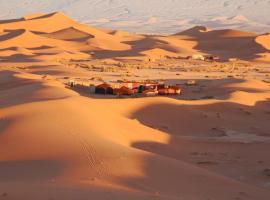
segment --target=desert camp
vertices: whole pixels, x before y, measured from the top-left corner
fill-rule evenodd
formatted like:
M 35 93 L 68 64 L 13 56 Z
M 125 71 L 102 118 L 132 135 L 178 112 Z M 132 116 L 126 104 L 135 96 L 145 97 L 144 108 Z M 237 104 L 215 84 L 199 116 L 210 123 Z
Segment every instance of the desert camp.
M 89 87 L 85 86 L 84 85 L 84 90 L 89 91 L 89 94 L 112 95 L 121 96 L 121 95 L 130 96 L 138 95 L 149 96 L 164 95 L 162 96 L 171 95 L 180 95 L 181 93 L 181 89 L 179 85 L 170 85 L 162 83 L 153 83 L 127 82 L 123 82 L 121 83 L 104 83 L 97 85 L 90 84 Z M 73 81 L 66 84 L 71 88 L 82 88 L 83 84 L 77 84 Z
M 270 0 L 109 0 L 0 0 L 0 200 L 270 200 L 270 11 Z

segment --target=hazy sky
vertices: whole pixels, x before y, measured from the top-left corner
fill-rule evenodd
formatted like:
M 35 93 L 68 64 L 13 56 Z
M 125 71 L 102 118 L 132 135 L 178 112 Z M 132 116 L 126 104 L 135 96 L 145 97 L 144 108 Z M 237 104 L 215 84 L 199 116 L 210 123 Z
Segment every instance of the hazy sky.
M 205 25 L 211 28 L 236 28 L 253 31 L 262 32 L 270 32 L 270 0 L 0 0 L 0 19 L 14 18 L 23 16 L 29 13 L 42 12 L 48 12 L 61 11 L 73 18 L 97 26 L 121 29 L 137 32 L 156 32 L 167 33 L 176 32 L 190 27 L 196 25 Z

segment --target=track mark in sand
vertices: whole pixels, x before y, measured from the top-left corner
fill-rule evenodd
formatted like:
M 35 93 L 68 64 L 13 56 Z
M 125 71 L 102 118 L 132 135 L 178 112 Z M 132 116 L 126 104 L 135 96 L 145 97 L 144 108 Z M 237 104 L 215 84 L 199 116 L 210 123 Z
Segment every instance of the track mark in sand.
M 94 152 L 91 146 L 92 145 L 87 145 L 86 142 L 82 141 L 80 141 L 82 148 L 85 153 L 85 157 L 86 156 L 90 166 L 92 167 L 90 168 L 94 168 L 95 166 L 96 161 L 94 156 Z
M 73 139 L 74 137 L 74 141 L 78 142 L 82 150 L 83 154 L 83 155 L 86 159 L 88 164 L 89 164 L 89 167 L 97 173 L 97 177 L 95 178 L 101 178 L 107 174 L 108 174 L 109 170 L 104 163 L 105 163 L 101 157 L 96 150 L 96 148 L 92 145 L 90 143 L 87 139 L 83 138 L 79 132 L 72 128 L 71 127 L 67 128 L 67 126 L 63 124 L 61 125 L 60 126 L 61 123 L 59 119 L 58 121 L 58 126 L 67 133 L 67 135 L 72 137 Z
M 88 161 L 90 168 L 96 171 L 98 176 L 98 178 L 100 178 L 105 175 L 107 171 L 104 166 L 104 164 L 102 160 L 98 155 L 97 151 L 95 149 L 90 143 L 85 140 L 84 141 L 81 137 L 80 142 L 81 146 Z

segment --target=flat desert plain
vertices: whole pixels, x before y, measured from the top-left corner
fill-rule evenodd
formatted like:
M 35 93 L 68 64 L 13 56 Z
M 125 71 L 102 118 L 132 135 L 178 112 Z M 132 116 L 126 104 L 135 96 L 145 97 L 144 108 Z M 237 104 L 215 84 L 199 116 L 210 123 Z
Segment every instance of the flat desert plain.
M 270 200 L 270 34 L 261 35 L 235 30 L 210 30 L 205 27 L 197 27 L 171 35 L 144 35 L 115 30 L 104 30 L 81 24 L 60 13 L 30 15 L 17 19 L 0 21 L 0 200 L 84 200 L 89 199 L 104 200 L 111 199 L 124 200 L 128 199 L 197 200 Z M 88 85 L 123 81 L 161 81 L 170 84 L 179 84 L 183 94 L 174 96 L 132 97 L 124 97 L 90 94 Z M 195 59 L 186 59 L 193 55 L 217 55 L 220 61 L 206 61 Z M 66 85 L 72 80 L 80 86 L 71 88 Z M 186 85 L 191 80 L 197 84 Z

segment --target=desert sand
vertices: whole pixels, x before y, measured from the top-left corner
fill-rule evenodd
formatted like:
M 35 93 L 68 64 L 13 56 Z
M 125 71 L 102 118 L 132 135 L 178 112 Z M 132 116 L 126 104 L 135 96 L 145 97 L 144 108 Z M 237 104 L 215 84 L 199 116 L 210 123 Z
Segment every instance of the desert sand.
M 105 30 L 81 24 L 60 13 L 30 15 L 19 19 L 0 21 L 0 195 L 0 199 L 40 200 L 75 199 L 113 199 L 216 200 L 270 200 L 270 125 L 270 70 L 269 65 L 270 59 L 269 34 L 260 35 L 236 30 L 209 30 L 205 27 L 195 27 L 183 32 L 171 35 L 143 35 L 114 30 Z M 96 84 L 120 80 L 139 81 L 155 80 L 181 84 L 183 95 L 173 97 L 117 98 L 113 96 L 91 95 L 88 88 L 88 84 Z M 196 54 L 205 55 L 216 55 L 220 57 L 220 62 L 209 62 L 185 58 Z M 65 84 L 74 79 L 81 87 L 69 88 Z M 187 80 L 196 80 L 197 85 L 191 86 L 184 85 Z

